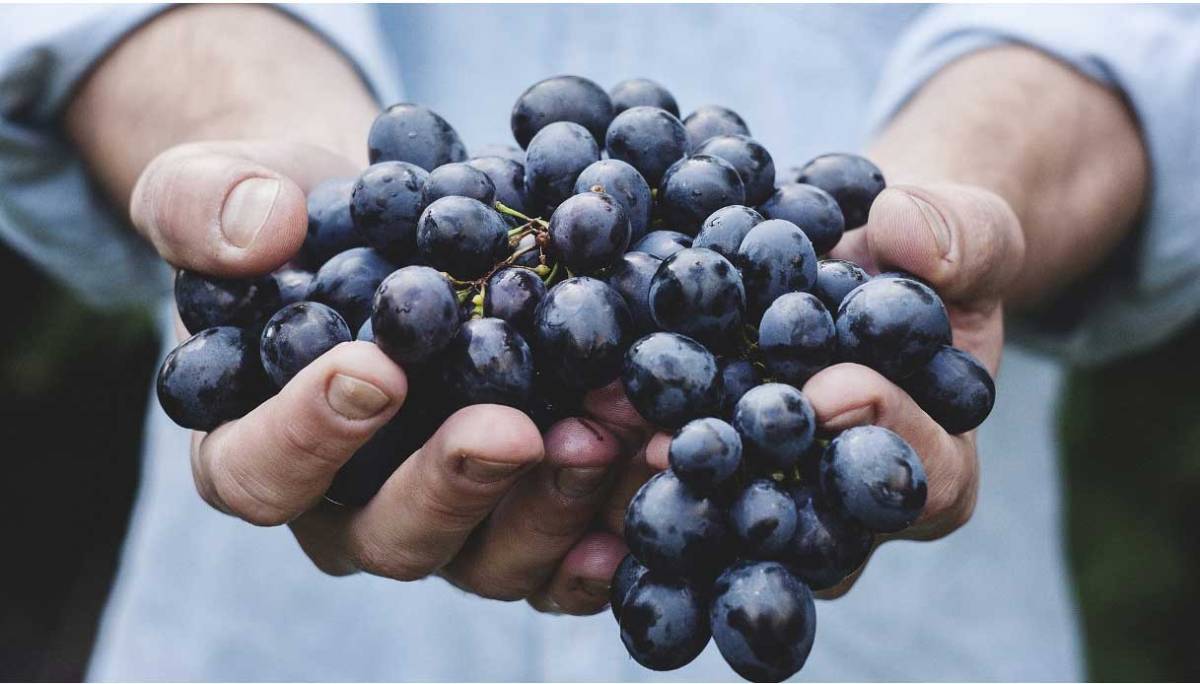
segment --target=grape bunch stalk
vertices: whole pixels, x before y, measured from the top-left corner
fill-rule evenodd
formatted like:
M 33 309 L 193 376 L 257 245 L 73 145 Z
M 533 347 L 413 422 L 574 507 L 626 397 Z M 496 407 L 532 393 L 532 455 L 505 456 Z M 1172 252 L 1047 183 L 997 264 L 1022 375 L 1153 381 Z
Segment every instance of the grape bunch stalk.
M 647 480 L 628 505 L 623 531 L 630 551 L 613 576 L 610 602 L 629 655 L 648 669 L 668 670 L 689 664 L 712 639 L 733 670 L 751 681 L 779 681 L 800 670 L 813 646 L 816 623 L 813 593 L 839 584 L 863 564 L 880 534 L 900 532 L 918 520 L 928 487 L 920 458 L 901 437 L 871 424 L 829 434 L 818 431 L 813 409 L 801 389 L 812 375 L 839 361 L 865 364 L 898 384 L 948 432 L 973 431 L 990 413 L 996 391 L 989 373 L 972 355 L 953 347 L 949 317 L 936 291 L 906 272 L 869 273 L 853 262 L 824 258 L 846 232 L 864 225 L 885 178 L 872 162 L 852 154 L 826 154 L 783 174 L 734 110 L 702 106 L 681 121 L 675 97 L 654 81 L 632 78 L 607 92 L 584 77 L 558 76 L 537 82 L 518 97 L 510 118 L 516 146 L 490 146 L 472 158 L 452 126 L 429 108 L 403 102 L 380 113 L 368 135 L 370 165 L 356 178 L 330 178 L 308 194 L 308 233 L 300 253 L 278 272 L 233 281 L 181 270 L 175 280 L 175 303 L 190 337 L 168 355 L 156 380 L 160 404 L 179 426 L 207 432 L 252 410 L 323 353 L 352 338 L 373 342 L 406 371 L 411 386 L 405 407 L 343 466 L 325 496 L 336 504 L 361 507 L 452 412 L 471 404 L 503 404 L 524 410 L 541 429 L 581 412 L 583 394 L 618 380 L 642 418 L 673 433 L 668 469 Z

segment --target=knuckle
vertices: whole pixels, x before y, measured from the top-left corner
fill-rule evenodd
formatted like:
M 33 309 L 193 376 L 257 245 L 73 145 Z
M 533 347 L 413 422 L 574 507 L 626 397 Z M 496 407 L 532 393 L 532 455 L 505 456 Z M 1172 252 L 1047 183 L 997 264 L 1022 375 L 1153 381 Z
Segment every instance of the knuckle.
M 238 475 L 227 469 L 218 468 L 213 473 L 212 480 L 214 493 L 229 511 L 238 517 L 254 525 L 268 527 L 284 524 L 294 517 L 294 513 L 282 504 L 278 496 L 270 488 L 254 482 L 247 477 Z
M 342 464 L 340 444 L 337 426 L 324 424 L 328 421 L 318 421 L 310 418 L 287 420 L 280 423 L 278 430 L 279 438 L 286 453 L 301 461 L 336 468 Z
M 410 582 L 425 578 L 435 569 L 434 564 L 405 546 L 384 544 L 377 541 L 364 541 L 356 546 L 351 554 L 354 565 L 371 574 L 385 577 L 404 582 Z

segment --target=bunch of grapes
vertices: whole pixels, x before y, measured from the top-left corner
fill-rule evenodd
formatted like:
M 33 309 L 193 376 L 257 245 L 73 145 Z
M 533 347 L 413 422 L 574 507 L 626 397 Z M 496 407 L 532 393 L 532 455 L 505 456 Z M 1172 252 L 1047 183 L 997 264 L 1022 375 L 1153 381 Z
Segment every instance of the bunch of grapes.
M 308 195 L 309 231 L 301 253 L 280 271 L 258 278 L 230 281 L 181 270 L 174 290 L 182 322 L 193 335 L 169 354 L 158 376 L 158 397 L 168 416 L 184 427 L 206 431 L 249 412 L 320 355 L 351 338 L 372 341 L 408 373 L 410 389 L 407 405 L 340 470 L 326 497 L 345 506 L 363 505 L 454 410 L 477 403 L 505 404 L 526 411 L 542 429 L 580 412 L 584 393 L 620 380 L 630 401 L 645 420 L 673 432 L 668 469 L 645 483 L 628 506 L 624 532 L 630 551 L 613 578 L 611 604 L 629 654 L 648 669 L 671 670 L 692 661 L 712 638 L 734 671 L 751 680 L 781 680 L 801 669 L 816 634 L 812 591 L 834 587 L 863 564 L 878 534 L 898 532 L 914 522 L 926 502 L 926 478 L 918 455 L 899 435 L 877 425 L 818 435 L 813 409 L 800 389 L 812 375 L 835 362 L 860 362 L 896 382 L 951 434 L 975 429 L 994 403 L 994 383 L 980 362 L 952 346 L 949 318 L 939 295 L 917 278 L 897 271 L 872 276 L 850 261 L 822 259 L 847 231 L 861 227 L 885 182 L 878 168 L 859 156 L 829 153 L 783 175 L 737 113 L 723 107 L 703 106 L 681 121 L 675 98 L 659 84 L 643 79 L 625 80 L 608 93 L 586 78 L 562 75 L 539 82 L 520 95 L 511 114 L 511 129 L 521 148 L 493 146 L 470 159 L 456 131 L 435 112 L 415 104 L 396 104 L 379 115 L 368 133 L 370 165 L 359 177 L 326 181 Z

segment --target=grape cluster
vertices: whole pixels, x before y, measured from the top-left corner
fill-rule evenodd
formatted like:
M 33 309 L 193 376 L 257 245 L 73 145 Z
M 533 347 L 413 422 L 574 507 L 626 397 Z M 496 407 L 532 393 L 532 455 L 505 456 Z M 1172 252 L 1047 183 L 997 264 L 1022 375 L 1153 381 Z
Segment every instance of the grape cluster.
M 675 432 L 669 447 L 670 468 L 646 481 L 629 505 L 624 523 L 629 554 L 613 577 L 611 603 L 629 654 L 648 669 L 669 670 L 690 663 L 712 638 L 734 671 L 751 680 L 783 680 L 803 667 L 816 633 L 813 591 L 833 587 L 861 566 L 878 535 L 912 525 L 924 506 L 927 486 L 920 458 L 902 438 L 881 426 L 860 426 L 835 434 L 818 433 L 813 408 L 799 388 L 833 362 L 851 361 L 868 366 L 902 386 L 929 415 L 952 434 L 975 429 L 990 411 L 996 391 L 987 370 L 970 355 L 952 346 L 948 313 L 936 292 L 912 275 L 894 272 L 872 276 L 847 260 L 823 259 L 846 231 L 862 227 L 885 179 L 872 162 L 851 154 L 828 154 L 783 174 L 738 114 L 724 107 L 703 106 L 681 120 L 674 96 L 652 80 L 632 79 L 606 92 L 588 79 L 561 75 L 535 84 L 518 97 L 510 121 L 519 148 L 496 146 L 473 158 L 446 120 L 419 104 L 398 104 L 379 114 L 368 135 L 370 166 L 357 178 L 331 179 L 310 191 L 308 235 L 300 254 L 280 271 L 258 278 L 230 281 L 181 270 L 174 290 L 182 322 L 193 335 L 169 354 L 158 376 L 158 395 L 167 415 L 184 427 L 207 431 L 248 412 L 334 345 L 353 339 L 372 341 L 409 374 L 408 403 L 340 471 L 326 497 L 343 505 L 362 505 L 450 413 L 466 405 L 495 402 L 525 410 L 541 428 L 580 413 L 583 394 L 620 379 L 630 402 L 650 423 Z

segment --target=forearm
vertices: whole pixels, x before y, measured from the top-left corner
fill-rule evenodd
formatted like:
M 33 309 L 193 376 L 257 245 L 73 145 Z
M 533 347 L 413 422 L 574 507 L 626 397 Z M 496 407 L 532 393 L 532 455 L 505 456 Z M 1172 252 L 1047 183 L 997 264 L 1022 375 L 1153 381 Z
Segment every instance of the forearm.
M 882 168 L 890 184 L 949 181 L 983 186 L 1007 200 L 1020 220 L 1025 235 L 1025 258 L 1021 273 L 1006 294 L 1006 301 L 1019 306 L 1039 301 L 1097 265 L 1135 223 L 1147 191 L 1148 162 L 1136 123 L 1119 95 L 1053 59 L 1029 48 L 1007 47 L 980 52 L 953 63 L 928 82 L 884 129 L 871 148 L 871 156 Z
M 182 7 L 168 11 L 130 35 L 102 62 L 83 85 L 66 113 L 65 126 L 95 175 L 119 206 L 126 206 L 137 177 L 153 157 L 176 144 L 200 140 L 263 138 L 307 143 L 329 149 L 359 163 L 366 163 L 365 134 L 378 107 L 350 62 L 318 36 L 275 9 L 248 5 L 228 6 L 204 5 Z

